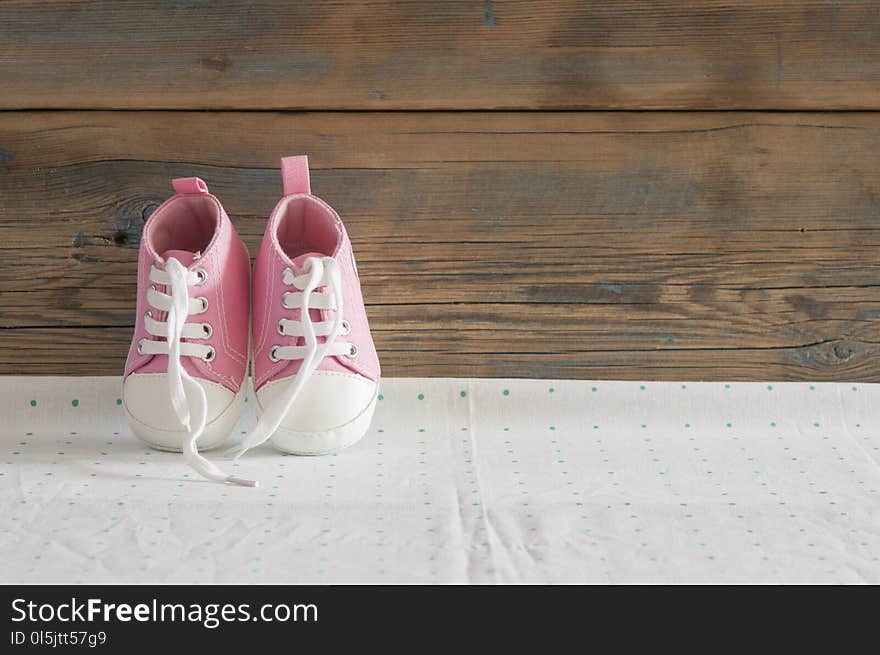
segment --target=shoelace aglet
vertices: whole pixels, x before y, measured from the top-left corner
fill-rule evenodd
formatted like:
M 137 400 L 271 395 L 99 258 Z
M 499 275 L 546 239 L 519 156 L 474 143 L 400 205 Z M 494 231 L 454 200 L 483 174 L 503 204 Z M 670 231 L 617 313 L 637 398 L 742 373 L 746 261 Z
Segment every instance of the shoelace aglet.
M 259 486 L 258 481 L 239 478 L 234 476 L 228 476 L 226 481 L 230 483 L 246 487 L 250 487 L 255 488 Z

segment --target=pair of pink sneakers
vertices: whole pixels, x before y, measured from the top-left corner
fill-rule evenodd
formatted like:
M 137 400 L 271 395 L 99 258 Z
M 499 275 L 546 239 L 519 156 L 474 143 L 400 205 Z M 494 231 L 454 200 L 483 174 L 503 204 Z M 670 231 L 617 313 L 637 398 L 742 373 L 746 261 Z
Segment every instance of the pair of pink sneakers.
M 282 158 L 283 195 L 270 217 L 253 272 L 253 294 L 249 254 L 222 206 L 200 178 L 174 179 L 175 194 L 158 208 L 145 224 L 139 253 L 136 327 L 125 367 L 123 395 L 126 415 L 134 434 L 154 448 L 183 452 L 188 463 L 207 479 L 253 486 L 257 483 L 228 475 L 198 452 L 227 443 L 243 408 L 249 359 L 252 363 L 258 425 L 235 449 L 237 456 L 269 439 L 277 448 L 293 454 L 314 455 L 337 451 L 360 440 L 369 427 L 377 398 L 380 368 L 368 323 L 350 242 L 339 215 L 325 202 L 311 194 L 307 156 Z

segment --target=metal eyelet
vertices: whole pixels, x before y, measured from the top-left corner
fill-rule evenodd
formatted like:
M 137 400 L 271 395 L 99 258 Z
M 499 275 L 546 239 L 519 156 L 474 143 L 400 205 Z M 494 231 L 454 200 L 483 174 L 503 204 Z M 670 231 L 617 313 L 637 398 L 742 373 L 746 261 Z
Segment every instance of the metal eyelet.
M 205 334 L 203 338 L 208 339 L 213 335 L 213 326 L 209 323 L 202 323 L 201 326 Z
M 286 336 L 284 330 L 283 323 L 284 319 L 279 319 L 277 323 L 277 330 L 278 334 L 282 336 Z
M 351 326 L 348 320 L 343 319 L 341 323 L 342 323 L 342 336 L 346 336 L 350 334 L 351 330 Z
M 207 280 L 207 272 L 203 269 L 197 269 L 194 271 L 198 278 L 196 284 L 199 286 L 204 285 Z
M 205 313 L 208 309 L 208 300 L 205 296 L 201 296 L 195 299 L 200 302 L 202 306 L 202 309 L 200 313 Z
M 144 319 L 149 318 L 153 318 L 153 315 L 151 310 L 147 310 L 144 314 Z
M 279 347 L 277 345 L 271 347 L 268 354 L 269 358 L 272 362 L 279 362 L 280 358 L 277 355 L 277 351 Z
M 349 358 L 353 359 L 357 357 L 358 353 L 358 349 L 356 345 L 352 343 L 350 346 L 349 352 L 346 356 Z
M 138 354 L 142 355 L 144 354 L 143 349 L 145 340 L 146 342 L 147 340 L 146 339 L 142 339 L 138 342 L 137 346 L 137 350 Z
M 216 356 L 216 351 L 214 347 L 209 347 L 209 348 L 208 352 L 204 355 L 203 360 L 206 362 L 210 362 L 214 360 Z
M 289 285 L 288 284 L 285 279 L 288 275 L 289 273 L 292 277 L 294 275 L 293 271 L 289 268 L 285 268 L 282 272 L 281 278 L 282 284 L 287 285 Z

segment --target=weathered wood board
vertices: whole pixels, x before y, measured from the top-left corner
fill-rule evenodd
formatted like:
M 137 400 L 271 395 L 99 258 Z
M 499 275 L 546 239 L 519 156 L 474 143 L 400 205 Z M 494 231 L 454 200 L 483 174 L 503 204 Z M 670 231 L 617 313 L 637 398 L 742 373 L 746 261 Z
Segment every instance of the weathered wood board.
M 460 0 L 425 2 L 312 0 L 296 2 L 236 0 L 225 2 L 14 0 L 0 3 L 0 108 L 11 109 L 559 109 L 708 109 L 775 110 L 880 109 L 880 8 L 872 1 L 791 0 L 723 2 L 712 0 L 614 0 L 535 2 L 512 0 Z
M 408 113 L 102 112 L 0 112 L 0 374 L 116 374 L 121 370 L 134 319 L 135 263 L 142 222 L 170 192 L 170 177 L 197 174 L 219 195 L 253 254 L 280 189 L 277 156 L 305 152 L 311 156 L 314 191 L 334 205 L 345 219 L 355 247 L 369 313 L 386 375 L 715 380 L 730 379 L 879 380 L 880 372 L 880 200 L 876 173 L 880 159 L 880 115 L 867 113 Z

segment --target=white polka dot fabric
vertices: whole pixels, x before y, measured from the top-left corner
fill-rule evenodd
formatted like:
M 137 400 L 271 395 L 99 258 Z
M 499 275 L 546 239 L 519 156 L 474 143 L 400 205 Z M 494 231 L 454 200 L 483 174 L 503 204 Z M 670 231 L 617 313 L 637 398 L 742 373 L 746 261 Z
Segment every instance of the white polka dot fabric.
M 0 582 L 460 583 L 523 582 L 793 582 L 880 583 L 880 386 L 863 384 L 667 383 L 435 379 L 384 379 L 374 423 L 364 441 L 333 457 L 287 457 L 267 446 L 250 453 L 229 470 L 261 480 L 260 489 L 216 485 L 191 474 L 179 455 L 150 450 L 131 436 L 122 413 L 119 378 L 8 378 L 0 378 Z M 246 431 L 255 421 L 248 411 L 236 432 Z

